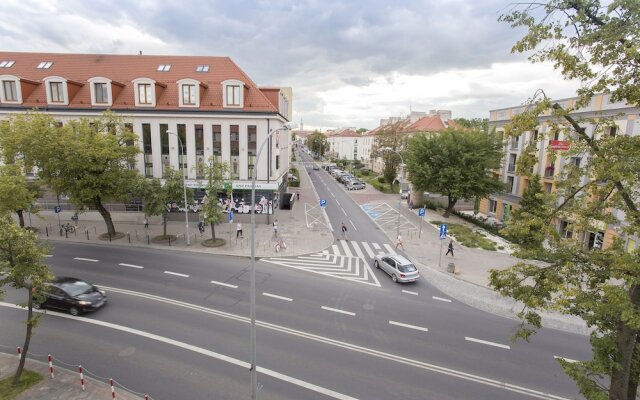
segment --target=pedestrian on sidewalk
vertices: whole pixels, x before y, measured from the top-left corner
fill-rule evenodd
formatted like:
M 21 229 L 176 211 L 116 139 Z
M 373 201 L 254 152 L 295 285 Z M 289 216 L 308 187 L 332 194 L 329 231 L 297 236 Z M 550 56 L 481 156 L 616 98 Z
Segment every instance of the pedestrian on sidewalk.
M 241 237 L 239 238 L 243 238 L 243 232 L 241 223 L 238 222 L 236 227 L 237 233 L 236 238 Z
M 348 241 L 347 234 L 347 228 L 343 221 L 341 224 L 341 236 L 344 240 Z
M 278 231 L 278 221 L 276 218 L 273 223 L 274 235 L 276 237 L 277 237 Z
M 204 234 L 205 230 L 205 226 L 203 221 L 198 221 L 197 226 L 200 233 L 201 238 Z
M 78 227 L 78 221 L 79 219 L 78 214 L 76 211 L 73 216 L 72 215 L 71 219 L 74 223 L 75 227 Z
M 149 222 L 147 217 L 145 217 L 144 220 L 144 229 L 148 229 L 149 227 Z
M 445 256 L 451 253 L 451 256 L 454 257 L 454 253 L 453 242 L 451 239 L 448 245 L 448 249 L 445 255 Z
M 395 248 L 398 249 L 398 247 L 402 247 L 402 250 L 406 250 L 405 249 L 403 245 L 402 238 L 400 234 L 398 234 Z
M 299 200 L 300 196 L 300 190 L 298 189 L 297 188 L 296 193 L 297 200 Z

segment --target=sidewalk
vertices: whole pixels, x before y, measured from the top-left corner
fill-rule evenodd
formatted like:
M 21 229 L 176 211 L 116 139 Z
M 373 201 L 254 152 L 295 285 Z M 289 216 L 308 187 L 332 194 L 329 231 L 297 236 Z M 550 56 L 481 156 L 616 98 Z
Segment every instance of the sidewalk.
M 112 392 L 108 381 L 99 381 L 90 377 L 86 370 L 84 374 L 85 384 L 85 391 L 82 390 L 80 377 L 78 372 L 67 369 L 54 365 L 54 378 L 51 379 L 48 366 L 45 362 L 41 362 L 26 358 L 25 368 L 41 374 L 43 378 L 40 382 L 18 396 L 16 400 L 105 400 L 112 399 Z M 0 353 L 0 379 L 11 377 L 15 374 L 19 361 L 18 356 Z M 127 400 L 142 399 L 145 395 L 135 396 L 114 383 L 114 388 L 117 399 Z

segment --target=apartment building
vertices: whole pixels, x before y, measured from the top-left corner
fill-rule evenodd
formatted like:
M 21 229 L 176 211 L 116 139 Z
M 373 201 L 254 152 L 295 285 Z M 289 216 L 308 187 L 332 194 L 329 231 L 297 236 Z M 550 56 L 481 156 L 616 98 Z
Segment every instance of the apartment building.
M 571 163 L 578 165 L 585 161 L 581 157 L 565 156 L 561 150 L 568 145 L 562 132 L 554 132 L 553 136 L 543 141 L 537 141 L 539 135 L 552 132 L 549 123 L 553 117 L 548 112 L 539 118 L 539 127 L 534 131 L 525 133 L 520 136 L 505 140 L 504 149 L 504 157 L 501 169 L 495 172 L 507 186 L 505 193 L 495 194 L 480 202 L 480 212 L 499 221 L 508 222 L 512 211 L 516 208 L 528 184 L 527 177 L 516 175 L 516 162 L 530 143 L 537 143 L 537 155 L 538 159 L 533 171 L 540 176 L 543 190 L 550 192 L 556 191 L 556 181 L 564 165 Z M 595 95 L 589 105 L 570 113 L 578 121 L 593 118 L 613 118 L 616 126 L 607 128 L 606 135 L 640 135 L 639 108 L 630 106 L 623 102 L 611 102 L 608 94 Z M 578 234 L 588 248 L 606 248 L 611 244 L 614 237 L 618 234 L 615 227 L 601 223 L 597 231 L 579 233 L 566 230 L 570 222 L 560 220 L 556 222 L 558 231 L 568 237 L 574 237 Z M 490 110 L 489 128 L 501 132 L 513 116 L 523 112 L 523 106 Z M 637 237 L 625 238 L 628 250 L 636 249 L 640 242 Z M 577 98 L 569 98 L 557 101 L 562 107 L 574 107 Z M 582 121 L 581 125 L 585 127 L 587 135 L 593 135 L 594 125 Z M 555 161 L 549 156 L 549 151 L 552 147 L 559 151 Z M 617 212 L 618 216 L 623 218 L 622 212 Z
M 370 163 L 372 148 L 375 139 L 374 135 L 363 134 L 357 133 L 354 129 L 346 128 L 329 133 L 327 139 L 329 145 L 331 157 L 343 160 L 358 161 L 364 164 L 368 167 Z
M 272 130 L 283 127 L 291 115 L 291 88 L 260 87 L 228 57 L 140 55 L 72 54 L 0 52 L 0 119 L 35 109 L 49 114 L 61 123 L 84 117 L 94 117 L 108 109 L 122 117 L 139 138 L 140 151 L 136 167 L 144 177 L 162 178 L 166 168 L 183 169 L 188 187 L 199 188 L 204 186 L 203 175 L 197 165 L 212 158 L 228 165 L 230 170 L 229 183 L 235 200 L 249 202 L 252 175 L 258 148 Z M 286 189 L 290 155 L 290 131 L 282 130 L 272 136 L 258 163 L 257 201 L 277 203 L 278 195 Z

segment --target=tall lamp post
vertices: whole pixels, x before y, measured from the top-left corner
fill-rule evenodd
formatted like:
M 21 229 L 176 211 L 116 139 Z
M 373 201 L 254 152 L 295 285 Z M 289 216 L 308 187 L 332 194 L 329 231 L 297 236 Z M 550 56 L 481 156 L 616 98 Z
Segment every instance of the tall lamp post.
M 185 213 L 185 236 L 187 245 L 190 245 L 190 240 L 188 218 L 188 212 L 187 197 L 185 177 L 184 171 L 182 174 L 183 180 L 184 203 Z M 178 141 L 180 146 L 180 150 L 181 160 L 179 160 L 179 170 L 182 169 L 182 161 L 184 160 L 183 147 L 181 139 L 179 135 L 171 130 L 166 130 L 167 134 L 174 135 L 178 138 Z
M 256 353 L 256 320 L 255 316 L 256 310 L 255 301 L 256 297 L 255 292 L 255 280 L 256 282 L 255 264 L 255 186 L 258 168 L 258 163 L 262 150 L 273 134 L 282 130 L 289 130 L 293 128 L 292 124 L 285 124 L 281 127 L 270 131 L 267 136 L 263 141 L 258 149 L 254 163 L 251 188 L 251 252 L 250 275 L 250 319 L 251 331 L 250 335 L 251 385 L 252 391 L 251 400 L 257 400 L 257 376 Z
M 399 180 L 400 192 L 400 194 L 398 203 L 398 207 L 397 230 L 397 237 L 400 236 L 400 217 L 401 213 L 402 193 L 402 183 L 404 172 L 404 168 L 402 168 L 402 165 L 404 165 L 403 157 L 402 157 L 401 153 L 394 149 L 388 147 L 384 147 L 379 150 L 390 152 L 393 152 L 399 155 L 401 162 L 402 173 Z

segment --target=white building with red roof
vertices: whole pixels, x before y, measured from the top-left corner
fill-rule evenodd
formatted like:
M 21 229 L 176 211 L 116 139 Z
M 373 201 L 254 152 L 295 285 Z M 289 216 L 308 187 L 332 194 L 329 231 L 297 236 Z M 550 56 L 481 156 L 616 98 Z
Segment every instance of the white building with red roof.
M 372 147 L 375 141 L 375 135 L 357 133 L 354 128 L 346 128 L 335 131 L 328 135 L 327 139 L 330 145 L 330 153 L 332 157 L 342 160 L 358 161 L 368 166 L 370 163 Z
M 52 116 L 63 124 L 82 117 L 95 117 L 107 109 L 123 117 L 132 131 L 138 134 L 140 151 L 136 168 L 146 177 L 162 178 L 165 167 L 179 168 L 178 138 L 167 131 L 175 132 L 181 138 L 186 159 L 183 163 L 188 186 L 201 187 L 203 182 L 196 165 L 212 157 L 229 165 L 234 196 L 249 197 L 246 192 L 250 186 L 257 150 L 271 130 L 282 127 L 291 117 L 291 88 L 259 87 L 229 57 L 192 56 L 78 54 L 0 52 L 0 118 L 6 118 L 17 113 L 24 113 L 35 108 Z M 290 132 L 284 131 L 271 138 L 259 161 L 257 183 L 260 197 L 271 198 L 286 188 L 290 154 Z

